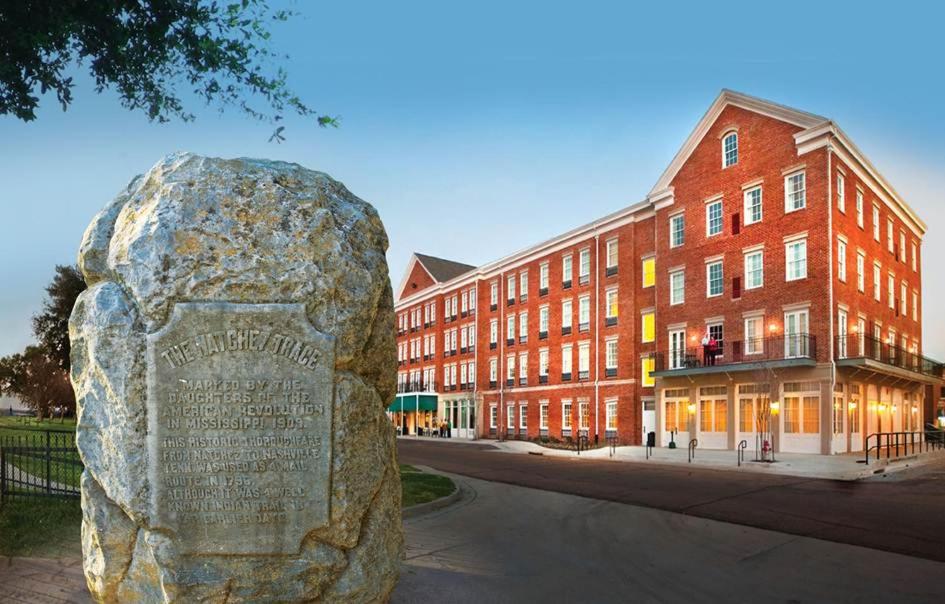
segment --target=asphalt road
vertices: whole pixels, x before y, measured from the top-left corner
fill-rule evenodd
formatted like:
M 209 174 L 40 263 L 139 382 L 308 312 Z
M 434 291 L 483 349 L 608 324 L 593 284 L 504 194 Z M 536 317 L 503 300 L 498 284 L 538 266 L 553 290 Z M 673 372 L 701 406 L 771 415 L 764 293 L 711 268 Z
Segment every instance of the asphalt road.
M 463 603 L 626 602 L 639 603 L 766 602 L 799 603 L 815 602 L 884 603 L 941 602 L 945 597 L 945 563 L 639 507 L 455 476 L 464 489 L 463 500 L 442 510 L 405 521 L 407 552 L 399 582 L 391 599 L 393 604 Z
M 897 476 L 853 482 L 812 479 L 638 463 L 537 456 L 497 452 L 490 444 L 462 444 L 399 440 L 398 447 L 400 463 L 425 465 L 447 472 L 492 481 L 670 511 L 692 516 L 911 555 L 945 563 L 945 462 Z

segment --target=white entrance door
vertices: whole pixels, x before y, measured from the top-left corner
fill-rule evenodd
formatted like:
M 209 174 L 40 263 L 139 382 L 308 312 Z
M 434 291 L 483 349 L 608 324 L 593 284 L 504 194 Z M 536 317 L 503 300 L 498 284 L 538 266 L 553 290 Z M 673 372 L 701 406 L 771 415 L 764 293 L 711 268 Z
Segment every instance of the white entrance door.
M 654 432 L 658 432 L 656 424 L 656 415 L 655 400 L 651 399 L 645 399 L 641 402 L 643 407 L 642 414 L 642 443 L 646 445 L 647 434 L 652 431 Z
M 669 332 L 669 337 L 670 341 L 669 352 L 670 357 L 669 362 L 669 369 L 676 369 L 684 367 L 685 351 L 685 330 L 675 330 Z
M 808 312 L 806 309 L 785 313 L 784 333 L 785 337 L 785 358 L 805 357 L 809 355 L 808 340 Z

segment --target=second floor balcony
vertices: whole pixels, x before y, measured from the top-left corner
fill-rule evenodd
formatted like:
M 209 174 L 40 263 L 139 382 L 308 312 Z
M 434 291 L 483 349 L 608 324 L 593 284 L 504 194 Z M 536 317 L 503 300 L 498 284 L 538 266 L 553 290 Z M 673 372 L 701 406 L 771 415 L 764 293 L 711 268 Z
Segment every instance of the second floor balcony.
M 834 356 L 837 365 L 867 369 L 889 375 L 926 382 L 937 382 L 943 380 L 943 372 L 945 368 L 942 363 L 901 347 L 864 334 L 853 334 L 837 336 L 835 341 Z
M 413 380 L 407 380 L 409 381 L 397 383 L 397 393 L 436 393 L 439 389 L 439 382 L 435 381 Z
M 816 364 L 817 355 L 816 338 L 813 334 L 802 333 L 781 336 L 751 339 L 740 341 L 724 342 L 713 351 L 703 346 L 673 348 L 669 350 L 654 353 L 654 376 L 669 376 L 728 372 L 792 366 L 812 366 Z

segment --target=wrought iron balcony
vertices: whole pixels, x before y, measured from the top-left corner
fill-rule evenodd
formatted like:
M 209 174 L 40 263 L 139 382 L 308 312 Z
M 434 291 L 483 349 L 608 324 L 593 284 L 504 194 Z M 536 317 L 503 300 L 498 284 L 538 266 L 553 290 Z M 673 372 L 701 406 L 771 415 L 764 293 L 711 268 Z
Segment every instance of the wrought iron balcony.
M 436 393 L 439 388 L 439 382 L 433 381 L 415 381 L 411 380 L 403 383 L 399 383 L 397 387 L 397 393 Z
M 724 342 L 713 355 L 701 347 L 682 348 L 654 353 L 654 373 L 667 372 L 695 373 L 715 371 L 715 367 L 723 367 L 729 370 L 737 369 L 736 365 L 747 365 L 746 369 L 754 368 L 758 363 L 776 363 L 780 365 L 813 364 L 817 356 L 815 335 L 803 333 L 784 336 L 751 339 L 742 341 Z
M 888 343 L 865 334 L 848 334 L 835 337 L 834 359 L 846 365 L 877 363 L 916 373 L 937 379 L 943 379 L 943 371 L 945 367 L 942 363 L 908 350 L 896 345 Z

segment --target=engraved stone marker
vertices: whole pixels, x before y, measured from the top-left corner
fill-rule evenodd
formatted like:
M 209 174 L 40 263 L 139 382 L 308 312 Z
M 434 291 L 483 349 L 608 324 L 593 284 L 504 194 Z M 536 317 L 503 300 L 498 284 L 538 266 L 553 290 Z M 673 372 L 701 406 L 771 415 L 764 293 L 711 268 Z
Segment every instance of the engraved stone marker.
M 181 553 L 291 553 L 297 550 L 300 531 L 327 526 L 330 489 L 331 407 L 334 357 L 332 339 L 312 329 L 300 304 L 178 303 L 164 329 L 147 336 L 149 465 L 153 526 L 171 530 L 177 536 Z M 250 527 L 253 537 L 232 542 L 228 537 L 235 531 L 243 534 Z
M 77 443 L 86 468 L 82 480 L 84 570 L 93 597 L 100 602 L 369 602 L 386 600 L 394 586 L 403 549 L 399 482 L 392 430 L 383 412 L 395 389 L 393 303 L 385 256 L 387 238 L 375 210 L 328 176 L 290 164 L 257 160 L 222 160 L 175 153 L 134 181 L 91 222 L 80 248 L 79 263 L 89 287 L 78 299 L 71 319 L 72 377 L 79 408 Z

